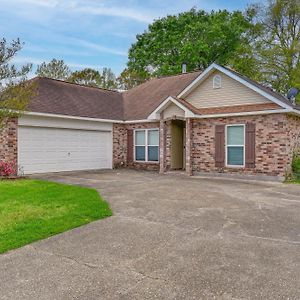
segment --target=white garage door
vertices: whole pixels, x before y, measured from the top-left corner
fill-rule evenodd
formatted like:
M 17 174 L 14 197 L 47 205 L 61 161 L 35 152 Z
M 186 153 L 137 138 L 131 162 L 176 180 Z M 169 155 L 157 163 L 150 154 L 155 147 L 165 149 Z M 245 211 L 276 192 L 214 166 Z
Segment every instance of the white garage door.
M 18 134 L 18 161 L 25 174 L 81 170 L 102 169 L 112 168 L 112 136 L 111 132 L 86 130 L 68 129 L 50 128 L 32 127 L 20 126 Z

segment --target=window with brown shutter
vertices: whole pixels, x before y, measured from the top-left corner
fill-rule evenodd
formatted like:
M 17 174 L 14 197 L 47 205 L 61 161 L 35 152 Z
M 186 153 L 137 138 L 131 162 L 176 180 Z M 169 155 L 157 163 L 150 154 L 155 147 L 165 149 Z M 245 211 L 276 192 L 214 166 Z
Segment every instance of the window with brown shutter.
M 216 125 L 215 130 L 215 166 L 219 168 L 220 168 L 224 167 L 225 161 L 225 125 Z
M 255 161 L 256 157 L 255 150 L 255 124 L 253 123 L 247 123 L 246 126 L 246 133 L 245 144 L 246 148 L 245 159 L 245 164 L 247 168 L 255 168 Z
M 132 163 L 133 161 L 133 130 L 127 130 L 127 163 Z

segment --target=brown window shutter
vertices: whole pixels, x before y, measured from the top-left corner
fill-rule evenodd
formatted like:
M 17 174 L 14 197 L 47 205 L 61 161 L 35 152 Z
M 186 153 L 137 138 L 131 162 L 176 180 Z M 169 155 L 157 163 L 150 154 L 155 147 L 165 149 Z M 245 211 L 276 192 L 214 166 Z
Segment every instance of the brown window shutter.
M 127 130 L 127 163 L 132 163 L 133 161 L 133 130 Z
M 246 129 L 245 148 L 245 164 L 246 168 L 255 168 L 255 161 L 256 157 L 255 152 L 255 123 L 246 123 Z
M 225 125 L 216 125 L 215 130 L 215 166 L 219 168 L 220 168 L 224 167 L 225 163 Z

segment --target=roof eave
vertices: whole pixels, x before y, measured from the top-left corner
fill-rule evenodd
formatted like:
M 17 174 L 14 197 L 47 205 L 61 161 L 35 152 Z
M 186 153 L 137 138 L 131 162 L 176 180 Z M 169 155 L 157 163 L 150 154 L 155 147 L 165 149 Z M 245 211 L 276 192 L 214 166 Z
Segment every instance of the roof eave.
M 161 112 L 165 109 L 171 104 L 169 103 L 173 103 L 176 105 L 185 112 L 185 117 L 190 118 L 191 118 L 195 116 L 194 112 L 193 112 L 177 100 L 176 99 L 175 97 L 169 96 L 146 118 L 149 120 L 159 120 Z
M 259 115 L 261 115 L 287 113 L 295 113 L 299 115 L 300 117 L 300 112 L 296 112 L 295 110 L 291 109 L 272 109 L 274 110 L 255 111 L 246 112 L 226 113 L 213 114 L 199 115 L 200 114 L 195 115 L 195 118 L 198 119 L 219 118 L 226 117 L 248 116 Z

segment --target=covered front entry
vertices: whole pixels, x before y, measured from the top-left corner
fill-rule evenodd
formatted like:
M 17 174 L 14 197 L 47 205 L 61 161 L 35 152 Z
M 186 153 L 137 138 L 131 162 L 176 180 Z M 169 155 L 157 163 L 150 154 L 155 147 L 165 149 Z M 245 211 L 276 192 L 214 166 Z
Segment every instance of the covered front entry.
M 185 169 L 185 121 L 179 120 L 172 120 L 170 125 L 171 127 L 171 170 L 181 170 Z
M 185 170 L 188 175 L 192 175 L 193 171 L 192 168 L 192 158 L 191 154 L 192 138 L 192 118 L 194 117 L 194 113 L 182 104 L 181 100 L 175 99 L 172 97 L 168 97 L 149 117 L 149 119 L 157 120 L 160 119 L 160 174 L 170 170 Z
M 191 121 L 189 118 L 185 119 L 181 118 L 172 118 L 160 121 L 160 173 L 163 173 L 167 171 L 178 170 L 185 170 L 188 175 L 192 175 L 191 166 L 191 156 L 190 152 L 191 148 Z

